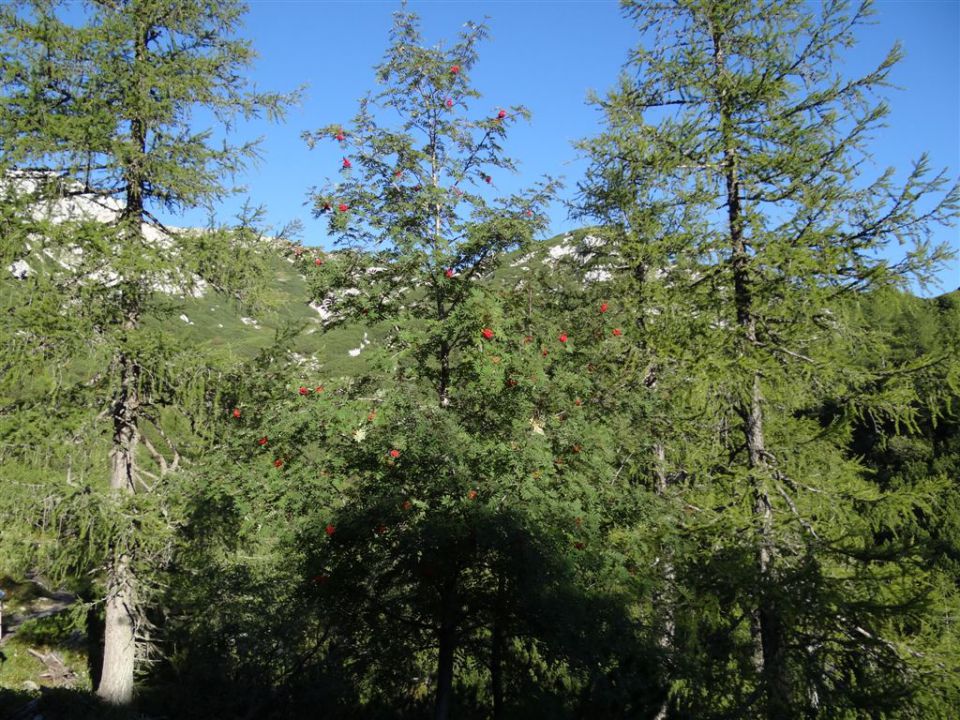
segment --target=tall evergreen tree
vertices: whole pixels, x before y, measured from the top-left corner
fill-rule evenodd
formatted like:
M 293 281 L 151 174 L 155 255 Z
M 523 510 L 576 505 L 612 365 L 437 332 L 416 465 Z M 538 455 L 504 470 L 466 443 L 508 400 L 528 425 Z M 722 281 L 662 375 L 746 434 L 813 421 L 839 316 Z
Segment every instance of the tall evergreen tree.
M 0 8 L 0 46 L 3 58 L 0 121 L 4 167 L 44 169 L 17 186 L 29 194 L 35 215 L 49 220 L 23 251 L 25 262 L 41 263 L 45 253 L 60 265 L 52 271 L 67 305 L 51 314 L 69 319 L 58 338 L 88 343 L 93 351 L 85 362 L 97 365 L 84 386 L 84 399 L 112 423 L 109 442 L 109 494 L 99 497 L 100 527 L 90 527 L 89 517 L 78 522 L 96 537 L 103 554 L 94 561 L 105 570 L 105 633 L 103 667 L 98 692 L 108 702 L 125 705 L 132 697 L 139 630 L 144 630 L 144 584 L 139 576 L 149 568 L 151 533 L 164 525 L 161 506 L 149 498 L 162 480 L 151 479 L 150 464 L 166 472 L 179 456 L 173 442 L 162 454 L 152 442 L 165 437 L 160 414 L 163 406 L 205 410 L 204 361 L 181 347 L 153 320 L 168 317 L 173 306 L 161 289 L 190 292 L 201 278 L 246 298 L 248 274 L 231 271 L 256 258 L 249 234 L 188 234 L 167 229 L 154 214 L 157 207 L 172 213 L 213 204 L 229 190 L 224 179 L 256 155 L 255 144 L 231 145 L 193 124 L 200 110 L 228 129 L 236 117 L 280 116 L 286 97 L 251 91 L 241 74 L 255 57 L 248 42 L 234 37 L 245 8 L 242 3 L 160 0 L 72 3 L 24 0 Z M 38 317 L 19 312 L 13 321 L 20 370 L 34 366 L 36 343 L 55 346 L 58 337 L 44 337 L 51 324 L 28 326 Z M 35 302 L 35 286 L 22 289 Z
M 927 242 L 934 226 L 956 221 L 960 193 L 922 157 L 898 187 L 891 169 L 872 181 L 863 180 L 868 140 L 888 111 L 875 97 L 901 53 L 896 47 L 863 78 L 847 79 L 834 68 L 840 50 L 853 44 L 855 28 L 870 15 L 870 3 L 826 2 L 814 8 L 797 1 L 691 0 L 661 4 L 624 3 L 644 39 L 629 61 L 630 75 L 603 102 L 610 124 L 607 134 L 586 146 L 595 161 L 582 190 L 584 211 L 614 221 L 623 238 L 640 247 L 670 282 L 641 285 L 659 290 L 653 302 L 685 309 L 699 329 L 696 336 L 673 332 L 650 335 L 663 344 L 652 352 L 682 360 L 689 350 L 699 359 L 689 369 L 711 369 L 699 417 L 714 424 L 719 443 L 697 449 L 681 433 L 666 441 L 687 460 L 685 496 L 714 517 L 699 531 L 722 534 L 706 545 L 713 557 L 686 559 L 698 595 L 720 594 L 749 628 L 749 644 L 742 644 L 737 621 L 729 622 L 726 663 L 751 663 L 753 678 L 730 695 L 699 696 L 694 679 L 677 670 L 672 689 L 678 707 L 699 713 L 757 714 L 771 718 L 830 715 L 902 699 L 922 681 L 898 642 L 924 643 L 923 633 L 900 635 L 891 618 L 903 607 L 922 608 L 923 575 L 908 573 L 910 549 L 875 544 L 874 529 L 891 526 L 925 497 L 919 489 L 883 494 L 845 448 L 850 418 L 863 414 L 901 418 L 912 413 L 905 384 L 886 383 L 883 392 L 863 393 L 872 384 L 872 370 L 855 364 L 851 348 L 869 342 L 842 311 L 844 298 L 867 288 L 904 284 L 911 276 L 924 280 L 948 252 Z M 884 261 L 878 254 L 893 241 L 911 244 L 902 261 Z M 826 422 L 815 409 L 827 402 L 840 402 L 844 411 Z M 717 660 L 698 679 L 701 689 L 723 674 Z M 638 307 L 638 325 L 664 307 Z M 894 588 L 885 581 L 892 572 L 908 577 Z M 635 275 L 651 264 L 634 262 Z

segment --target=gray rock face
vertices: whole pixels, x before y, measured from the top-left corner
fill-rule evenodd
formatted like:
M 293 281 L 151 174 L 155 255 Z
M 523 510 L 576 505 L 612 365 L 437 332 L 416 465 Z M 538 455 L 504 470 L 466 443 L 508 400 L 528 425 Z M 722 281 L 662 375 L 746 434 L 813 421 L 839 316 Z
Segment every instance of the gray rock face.
M 9 271 L 14 278 L 20 280 L 27 278 L 33 273 L 33 270 L 26 261 L 21 259 L 13 262 L 8 268 Z

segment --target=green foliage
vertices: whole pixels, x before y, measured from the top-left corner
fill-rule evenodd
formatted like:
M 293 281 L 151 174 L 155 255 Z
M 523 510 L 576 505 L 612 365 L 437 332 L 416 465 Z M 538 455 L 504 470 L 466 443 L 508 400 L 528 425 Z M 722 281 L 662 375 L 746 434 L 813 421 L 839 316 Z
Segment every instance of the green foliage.
M 263 284 L 263 243 L 245 216 L 237 229 L 197 233 L 170 231 L 150 211 L 157 207 L 174 212 L 212 203 L 228 191 L 223 180 L 255 156 L 255 145 L 215 145 L 209 132 L 195 132 L 190 121 L 197 110 L 207 111 L 228 127 L 235 116 L 276 118 L 290 98 L 250 91 L 239 73 L 253 60 L 248 42 L 232 38 L 244 6 L 237 3 L 141 1 L 115 4 L 86 3 L 77 21 L 68 20 L 66 3 L 20 1 L 0 10 L 0 51 L 4 60 L 0 88 L 1 166 L 4 200 L 26 218 L 4 241 L 4 252 L 39 266 L 48 257 L 54 263 L 5 296 L 3 337 L 14 372 L 4 380 L 4 451 L 19 460 L 40 448 L 70 443 L 90 477 L 75 482 L 68 463 L 66 483 L 55 476 L 34 484 L 31 493 L 3 494 L 6 518 L 30 519 L 36 552 L 19 560 L 95 584 L 103 583 L 108 625 L 121 621 L 110 613 L 115 607 L 145 639 L 155 573 L 167 563 L 177 519 L 171 516 L 166 477 L 180 468 L 181 452 L 201 450 L 223 368 L 192 348 L 179 344 L 166 325 L 176 307 L 164 289 L 187 295 L 204 281 L 254 307 Z M 130 682 L 115 680 L 126 689 L 104 691 L 109 702 L 129 703 Z M 73 417 L 46 422 L 66 394 Z M 133 668 L 105 663 L 104 671 L 132 678 Z M 20 421 L 32 415 L 39 422 L 25 438 Z M 21 374 L 35 378 L 25 387 L 16 381 Z M 117 650 L 108 631 L 107 657 Z M 109 456 L 109 469 L 92 460 Z
M 914 428 L 922 398 L 908 378 L 933 358 L 891 364 L 886 338 L 846 309 L 858 290 L 902 286 L 908 276 L 923 278 L 950 253 L 926 242 L 933 224 L 956 222 L 959 192 L 919 160 L 902 188 L 893 187 L 891 170 L 866 185 L 856 180 L 868 135 L 887 113 L 884 103 L 873 99 L 900 54 L 896 47 L 871 74 L 850 81 L 831 69 L 840 49 L 853 42 L 852 29 L 869 15 L 869 6 L 828 3 L 814 10 L 799 3 L 704 2 L 674 5 L 625 4 L 643 38 L 619 87 L 601 102 L 609 122 L 606 132 L 580 145 L 594 162 L 581 187 L 580 211 L 609 227 L 591 262 L 622 274 L 614 288 L 634 309 L 654 412 L 644 424 L 662 444 L 663 470 L 656 474 L 664 497 L 677 493 L 691 513 L 688 542 L 665 549 L 671 559 L 659 582 L 680 602 L 662 637 L 676 663 L 666 678 L 671 696 L 662 711 L 699 716 L 831 717 L 873 710 L 916 712 L 924 646 L 933 639 L 920 629 L 940 612 L 928 590 L 940 583 L 918 564 L 923 554 L 910 542 L 883 542 L 884 533 L 899 535 L 917 514 L 926 514 L 945 490 L 942 477 L 925 474 L 910 486 L 878 484 L 849 446 L 859 422 L 882 423 L 884 437 Z M 899 264 L 876 259 L 878 250 L 894 240 L 913 245 Z M 949 706 L 949 682 L 937 685 L 941 707 Z
M 511 126 L 529 115 L 521 105 L 487 108 L 469 81 L 487 28 L 469 23 L 454 46 L 423 47 L 414 14 L 398 12 L 377 83 L 350 121 L 303 134 L 309 146 L 338 142 L 340 178 L 312 191 L 313 207 L 339 241 L 329 253 L 266 235 L 251 207 L 231 227 L 171 232 L 155 223 L 150 207 L 175 209 L 217 202 L 227 171 L 251 156 L 252 145 L 221 150 L 188 128 L 190 110 L 272 114 L 284 98 L 246 93 L 237 75 L 252 55 L 233 35 L 242 7 L 155 1 L 89 6 L 83 23 L 67 23 L 58 3 L 22 2 L 0 8 L 0 167 L 16 170 L 0 187 L 0 261 L 28 260 L 33 273 L 0 286 L 0 438 L 3 571 L 20 576 L 39 570 L 81 595 L 75 619 L 93 628 L 117 578 L 136 585 L 135 621 L 160 652 L 141 674 L 139 706 L 146 714 L 182 717 L 381 717 L 946 718 L 960 700 L 958 614 L 960 306 L 955 293 L 924 302 L 901 291 L 948 254 L 926 243 L 931 224 L 955 220 L 958 196 L 920 162 L 901 188 L 888 172 L 872 183 L 856 179 L 868 136 L 886 113 L 873 91 L 884 86 L 898 49 L 864 78 L 847 81 L 832 68 L 869 6 L 701 1 L 624 5 L 643 38 L 617 88 L 601 101 L 605 131 L 579 145 L 591 161 L 574 212 L 598 226 L 537 243 L 556 184 L 550 178 L 515 196 L 496 197 L 496 179 L 516 166 L 504 151 Z M 59 642 L 72 626 L 65 617 L 17 637 L 16 642 Z M 913 244 L 899 264 L 876 259 L 879 247 L 894 240 Z M 102 217 L 63 216 L 94 198 L 114 209 Z

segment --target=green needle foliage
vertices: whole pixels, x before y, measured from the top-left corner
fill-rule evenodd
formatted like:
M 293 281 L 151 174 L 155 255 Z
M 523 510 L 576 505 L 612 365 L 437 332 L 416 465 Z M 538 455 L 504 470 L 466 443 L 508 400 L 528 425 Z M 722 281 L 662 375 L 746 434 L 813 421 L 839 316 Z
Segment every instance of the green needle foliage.
M 235 117 L 279 117 L 289 97 L 250 91 L 240 74 L 254 58 L 248 42 L 233 37 L 244 8 L 242 4 L 145 0 L 110 3 L 15 2 L 0 9 L 0 45 L 3 61 L 0 96 L 0 150 L 5 202 L 28 203 L 32 227 L 4 238 L 4 252 L 44 270 L 5 290 L 4 338 L 12 365 L 4 381 L 4 451 L 21 463 L 54 445 L 53 460 L 68 454 L 66 483 L 50 480 L 32 488 L 34 532 L 40 531 L 39 548 L 54 555 L 49 569 L 95 580 L 84 592 L 105 608 L 104 662 L 98 694 L 118 706 L 130 702 L 139 646 L 149 637 L 151 577 L 169 556 L 174 521 L 166 502 L 167 475 L 179 469 L 183 455 L 197 452 L 217 394 L 215 361 L 177 343 L 166 324 L 174 307 L 171 295 L 201 291 L 207 281 L 247 303 L 255 302 L 262 271 L 256 237 L 244 219 L 239 230 L 215 229 L 203 235 L 167 229 L 153 215 L 156 208 L 174 212 L 212 204 L 229 190 L 224 179 L 255 157 L 256 145 L 219 143 L 210 130 L 196 130 L 193 120 L 202 112 L 227 129 Z
M 869 15 L 869 4 L 823 3 L 815 9 L 794 1 L 767 3 L 704 0 L 669 4 L 625 3 L 643 38 L 619 87 L 601 102 L 609 120 L 606 133 L 581 145 L 594 161 L 582 188 L 581 212 L 611 226 L 605 255 L 634 294 L 638 330 L 644 333 L 647 362 L 688 375 L 691 390 L 673 397 L 672 414 L 646 424 L 667 464 L 683 478 L 681 493 L 694 511 L 685 557 L 674 556 L 663 581 L 676 580 L 682 597 L 663 637 L 673 657 L 669 697 L 658 715 L 797 717 L 839 717 L 871 711 L 914 711 L 930 688 L 924 649 L 938 646 L 930 590 L 940 583 L 917 564 L 918 550 L 910 544 L 880 541 L 913 514 L 928 512 L 945 479 L 934 472 L 898 488 L 878 485 L 848 446 L 855 421 L 867 417 L 880 420 L 890 433 L 915 424 L 918 397 L 908 375 L 927 359 L 908 362 L 892 372 L 857 362 L 858 349 L 869 348 L 885 356 L 883 338 L 848 314 L 850 300 L 866 288 L 904 287 L 908 277 L 924 281 L 949 252 L 926 242 L 933 225 L 955 222 L 960 194 L 921 157 L 899 188 L 891 169 L 865 182 L 866 140 L 887 113 L 886 104 L 874 99 L 900 54 L 896 47 L 867 76 L 848 80 L 834 68 L 840 51 L 853 42 L 853 29 Z M 901 262 L 880 260 L 878 252 L 893 241 L 910 245 Z M 938 713 L 955 702 L 951 684 L 939 682 Z
M 867 141 L 884 121 L 883 89 L 900 52 L 895 49 L 863 78 L 847 79 L 837 66 L 869 4 L 695 0 L 624 3 L 641 36 L 617 87 L 598 102 L 607 127 L 579 146 L 591 162 L 572 212 L 596 226 L 538 243 L 557 184 L 549 178 L 510 197 L 497 194 L 499 179 L 517 169 L 504 150 L 513 124 L 529 116 L 523 105 L 485 104 L 470 81 L 487 28 L 469 22 L 454 45 L 424 46 L 415 14 L 399 11 L 372 91 L 351 120 L 303 134 L 334 175 L 309 195 L 338 245 L 328 250 L 269 240 L 250 209 L 231 227 L 186 231 L 159 224 L 155 212 L 216 206 L 232 173 L 256 157 L 256 145 L 223 145 L 219 133 L 237 117 L 278 116 L 290 97 L 252 92 L 241 78 L 253 52 L 236 36 L 241 4 L 162 0 L 69 3 L 23 0 L 0 8 L 0 572 L 76 592 L 75 627 L 86 617 L 97 702 L 73 690 L 42 694 L 30 708 L 56 718 L 61 700 L 78 716 L 417 718 L 949 718 L 960 701 L 959 566 L 960 556 L 960 317 L 956 292 L 926 302 L 903 291 L 950 255 L 927 241 L 934 224 L 956 222 L 959 194 L 921 160 L 899 185 L 892 170 L 870 179 Z M 307 287 L 311 304 L 276 314 L 291 320 L 256 357 L 237 365 L 221 337 L 201 338 L 234 308 L 249 314 Z M 185 334 L 177 313 L 208 307 L 200 293 L 215 293 L 218 313 Z M 296 323 L 319 309 L 324 331 L 302 337 Z M 903 245 L 902 260 L 882 259 L 893 244 Z M 19 648 L 41 636 L 25 632 L 13 641 Z M 137 708 L 127 708 L 139 669 Z

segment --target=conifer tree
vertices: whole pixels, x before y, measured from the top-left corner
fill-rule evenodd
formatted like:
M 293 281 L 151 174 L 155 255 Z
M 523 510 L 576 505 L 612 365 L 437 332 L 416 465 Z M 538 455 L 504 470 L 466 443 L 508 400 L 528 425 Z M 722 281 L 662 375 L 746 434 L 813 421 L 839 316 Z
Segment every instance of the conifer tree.
M 158 0 L 123 0 L 77 4 L 40 0 L 11 3 L 0 9 L 0 50 L 3 60 L 0 94 L 0 151 L 4 168 L 42 168 L 31 174 L 4 178 L 27 195 L 40 228 L 19 251 L 24 261 L 39 266 L 45 262 L 65 304 L 50 314 L 64 321 L 32 325 L 38 315 L 17 311 L 9 337 L 16 338 L 15 362 L 21 373 L 83 344 L 90 348 L 68 373 L 67 384 L 82 373 L 74 393 L 97 419 L 111 422 L 109 440 L 89 444 L 109 451 L 109 470 L 100 462 L 89 462 L 91 471 L 107 473 L 109 492 L 92 483 L 94 502 L 62 502 L 60 527 L 74 528 L 79 544 L 62 537 L 64 562 L 78 572 L 86 572 L 79 548 L 92 548 L 88 562 L 105 574 L 105 632 L 103 668 L 97 693 L 109 703 L 127 704 L 132 696 L 138 642 L 146 630 L 144 607 L 150 565 L 163 556 L 169 527 L 163 505 L 164 475 L 176 467 L 180 456 L 163 425 L 163 407 L 203 414 L 210 408 L 207 362 L 192 349 L 179 347 L 156 320 L 168 317 L 174 305 L 163 291 L 192 293 L 201 280 L 249 301 L 256 284 L 242 264 L 258 261 L 251 233 L 189 233 L 168 229 L 156 217 L 158 207 L 172 214 L 195 207 L 210 207 L 229 190 L 225 179 L 255 156 L 256 145 L 220 142 L 211 131 L 193 124 L 199 110 L 210 114 L 218 126 L 229 128 L 236 117 L 279 116 L 288 98 L 250 90 L 240 74 L 254 58 L 249 43 L 234 36 L 245 8 L 241 3 Z M 18 291 L 25 308 L 42 301 L 34 281 Z M 63 391 L 64 379 L 52 379 L 45 402 Z M 85 427 L 94 439 L 99 425 L 88 417 Z M 20 399 L 20 403 L 42 406 L 40 398 Z M 42 358 L 32 349 L 49 348 Z
M 870 14 L 870 3 L 827 2 L 814 7 L 790 0 L 766 3 L 731 0 L 695 0 L 664 4 L 624 3 L 644 39 L 629 61 L 630 74 L 603 102 L 610 128 L 602 138 L 585 145 L 594 161 L 583 190 L 583 211 L 614 222 L 628 248 L 639 247 L 671 282 L 640 285 L 638 292 L 656 288 L 655 305 L 636 308 L 641 327 L 647 314 L 682 307 L 696 333 L 654 332 L 654 358 L 670 355 L 702 390 L 697 419 L 713 425 L 716 442 L 699 444 L 683 433 L 665 441 L 684 462 L 684 498 L 698 510 L 690 522 L 713 557 L 686 557 L 688 597 L 725 596 L 732 619 L 727 627 L 726 661 L 675 669 L 671 693 L 676 707 L 700 715 L 725 712 L 774 718 L 815 716 L 904 701 L 924 681 L 911 648 L 902 651 L 896 643 L 925 643 L 923 632 L 901 637 L 892 617 L 905 604 L 923 616 L 924 574 L 911 574 L 910 549 L 875 543 L 874 530 L 897 527 L 897 518 L 930 498 L 936 484 L 883 494 L 845 449 L 850 418 L 863 414 L 902 420 L 912 414 L 905 383 L 888 382 L 876 393 L 871 370 L 854 363 L 852 348 L 871 342 L 842 311 L 844 298 L 868 288 L 903 285 L 910 276 L 924 280 L 948 252 L 927 242 L 933 226 L 955 222 L 960 193 L 922 157 L 897 187 L 893 169 L 866 181 L 867 140 L 888 112 L 876 97 L 901 53 L 896 47 L 867 76 L 848 80 L 835 67 L 840 51 L 854 42 L 854 31 Z M 894 241 L 910 245 L 902 261 L 884 261 L 877 253 Z M 844 409 L 826 422 L 816 409 L 835 402 Z M 725 624 L 706 625 L 710 612 L 688 618 L 711 633 Z M 683 664 L 705 648 L 674 648 Z M 892 588 L 884 579 L 893 573 L 909 578 Z M 726 694 L 707 689 L 713 681 L 722 683 Z M 651 263 L 638 262 L 631 269 L 642 274 Z M 742 681 L 737 669 L 754 668 Z

